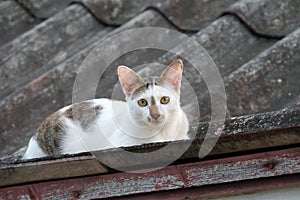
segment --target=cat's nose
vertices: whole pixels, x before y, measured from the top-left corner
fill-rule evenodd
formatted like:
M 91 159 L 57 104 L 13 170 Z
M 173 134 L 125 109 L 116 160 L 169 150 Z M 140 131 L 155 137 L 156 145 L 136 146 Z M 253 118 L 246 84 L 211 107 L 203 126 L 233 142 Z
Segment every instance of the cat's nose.
M 152 114 L 150 116 L 154 119 L 156 120 L 162 115 L 158 114 Z

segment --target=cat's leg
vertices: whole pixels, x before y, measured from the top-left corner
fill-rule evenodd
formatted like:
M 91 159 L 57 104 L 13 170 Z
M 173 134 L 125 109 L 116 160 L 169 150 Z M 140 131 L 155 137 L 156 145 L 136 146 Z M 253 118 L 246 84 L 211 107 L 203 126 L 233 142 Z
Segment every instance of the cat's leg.
M 38 143 L 34 137 L 32 137 L 29 142 L 28 147 L 23 157 L 23 159 L 29 159 L 43 157 L 47 156 L 40 147 Z

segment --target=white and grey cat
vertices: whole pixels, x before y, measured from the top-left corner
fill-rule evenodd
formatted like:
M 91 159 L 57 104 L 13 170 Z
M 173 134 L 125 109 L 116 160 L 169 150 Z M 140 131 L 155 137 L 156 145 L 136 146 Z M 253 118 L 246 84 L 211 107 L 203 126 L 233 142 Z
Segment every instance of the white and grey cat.
M 122 66 L 118 67 L 118 77 L 125 95 L 127 102 L 110 100 L 102 98 L 90 100 L 64 107 L 46 118 L 30 141 L 24 156 L 24 159 L 36 158 L 51 155 L 67 154 L 125 146 L 137 145 L 145 143 L 168 141 L 184 139 L 189 139 L 187 134 L 189 124 L 186 116 L 180 106 L 180 90 L 183 64 L 181 60 L 176 60 L 168 66 L 157 81 L 146 82 L 137 74 L 128 67 Z

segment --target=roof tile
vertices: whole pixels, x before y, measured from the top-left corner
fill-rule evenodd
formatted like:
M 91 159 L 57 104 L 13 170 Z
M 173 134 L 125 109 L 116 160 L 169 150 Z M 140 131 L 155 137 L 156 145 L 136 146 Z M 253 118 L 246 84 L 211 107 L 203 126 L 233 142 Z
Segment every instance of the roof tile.
M 2 1 L 4 2 L 0 2 L 0 35 L 1 33 L 0 42 L 0 46 L 8 42 L 24 32 L 30 29 L 39 22 L 37 20 L 31 16 L 18 4 L 14 1 Z
M 45 19 L 50 17 L 60 11 L 64 9 L 70 2 L 71 4 L 72 0 L 38 0 L 40 1 L 32 0 L 21 0 L 23 1 L 19 1 L 32 15 L 39 19 Z
M 228 9 L 228 12 L 234 13 L 244 21 L 252 30 L 261 35 L 273 37 L 283 37 L 297 29 L 300 25 L 300 11 L 299 13 L 300 5 L 300 1 L 290 0 L 280 0 L 276 1 L 270 0 L 242 0 L 239 1 Z
M 166 15 L 166 17 L 182 30 L 189 30 L 198 31 L 200 30 L 215 20 L 222 15 L 223 11 L 232 4 L 238 0 L 216 0 L 212 1 L 202 0 L 188 0 L 188 4 L 186 0 L 178 0 L 173 2 L 172 5 L 157 7 L 159 9 Z
M 214 20 L 222 14 L 223 10 L 233 3 L 238 0 L 218 0 L 214 1 L 200 0 L 190 0 L 187 4 L 185 0 L 146 0 L 142 1 L 136 0 L 124 0 L 120 1 L 100 0 L 76 0 L 82 3 L 101 21 L 107 24 L 114 25 L 120 25 L 122 24 L 146 9 L 151 8 L 158 10 L 162 13 L 175 25 L 179 28 L 183 30 L 192 30 L 197 31 Z
M 103 25 L 99 24 L 90 14 L 85 8 L 80 5 L 72 5 L 62 12 L 36 26 L 29 31 L 18 37 L 6 45 L 0 48 L 0 63 L 1 67 L 0 72 L 0 78 L 1 82 L 0 91 L 0 98 L 2 98 L 9 94 L 21 86 L 27 83 L 39 75 L 75 53 L 89 44 L 92 37 L 94 35 L 98 32 L 106 29 Z
M 227 77 L 225 80 L 228 100 L 227 99 L 229 110 L 233 116 L 251 113 L 265 112 L 285 108 L 289 102 L 299 96 L 300 92 L 299 86 L 300 68 L 297 66 L 300 61 L 300 29 L 298 29 L 284 38 L 252 60 L 247 63 Z

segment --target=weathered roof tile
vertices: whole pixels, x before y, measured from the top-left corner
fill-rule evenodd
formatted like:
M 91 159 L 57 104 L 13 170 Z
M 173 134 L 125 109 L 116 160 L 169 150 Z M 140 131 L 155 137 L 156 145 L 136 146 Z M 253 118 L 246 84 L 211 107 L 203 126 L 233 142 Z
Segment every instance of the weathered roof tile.
M 9 94 L 19 87 L 27 83 L 56 64 L 71 56 L 72 55 L 89 44 L 90 38 L 98 32 L 107 29 L 107 28 L 97 22 L 94 18 L 85 8 L 80 5 L 72 5 L 60 13 L 34 27 L 34 28 L 20 36 L 6 45 L 0 48 L 0 63 L 1 67 L 0 72 L 0 79 L 1 83 L 0 90 L 0 98 L 2 98 Z
M 178 0 L 171 3 L 173 4 L 169 5 L 164 5 L 156 7 L 159 9 L 165 14 L 168 19 L 181 29 L 185 30 L 189 30 L 198 31 L 215 20 L 220 17 L 224 10 L 232 4 L 238 0 L 216 0 L 212 1 L 202 0 L 189 0 L 189 3 L 185 0 Z
M 81 2 L 89 9 L 90 9 L 99 20 L 107 24 L 120 25 L 127 21 L 146 9 L 151 8 L 157 9 L 162 13 L 175 25 L 179 28 L 185 30 L 192 30 L 197 31 L 214 20 L 222 14 L 223 10 L 233 3 L 238 0 L 219 0 L 215 1 L 199 0 L 190 0 L 187 4 L 185 0 L 143 0 L 145 1 L 133 0 L 112 1 L 108 0 L 77 0 L 77 2 Z
M 254 31 L 259 34 L 267 36 L 276 37 L 283 37 L 297 29 L 300 25 L 300 11 L 299 13 L 300 5 L 300 1 L 290 0 L 280 0 L 276 1 L 270 0 L 243 0 L 239 1 L 228 9 L 228 12 L 234 13 L 248 25 Z
M 300 29 L 298 29 L 278 42 L 255 58 L 250 61 L 234 72 L 225 79 L 228 105 L 231 114 L 235 116 L 250 113 L 256 113 L 270 111 L 285 108 L 288 103 L 300 95 L 300 90 L 299 86 L 300 84 L 300 69 L 298 65 L 300 62 Z
M 64 9 L 72 0 L 38 0 L 40 1 L 32 0 L 19 0 L 18 2 L 24 6 L 32 15 L 39 19 L 45 19 L 50 17 L 60 11 Z
M 0 2 L 0 36 L 1 34 L 0 41 L 0 46 L 8 42 L 24 32 L 30 29 L 40 21 L 34 18 L 23 9 L 19 4 L 14 1 L 2 1 L 4 2 Z

